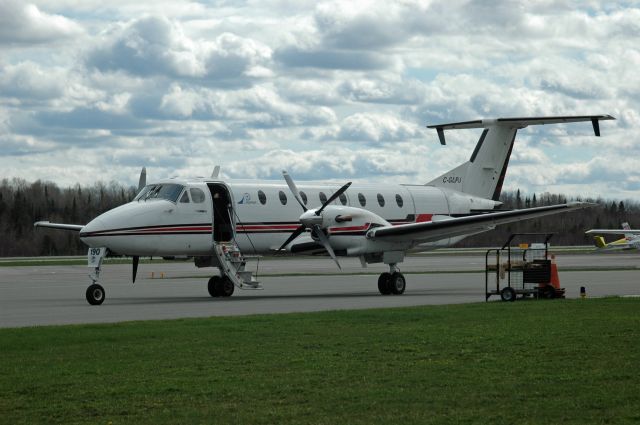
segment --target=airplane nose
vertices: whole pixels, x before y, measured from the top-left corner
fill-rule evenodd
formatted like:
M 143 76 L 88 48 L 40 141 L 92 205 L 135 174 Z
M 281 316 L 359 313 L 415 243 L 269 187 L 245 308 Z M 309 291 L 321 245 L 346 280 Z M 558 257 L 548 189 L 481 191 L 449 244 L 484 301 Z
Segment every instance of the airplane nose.
M 80 233 L 80 237 L 86 236 L 100 232 L 106 230 L 105 224 L 103 220 L 100 215 L 83 227 Z

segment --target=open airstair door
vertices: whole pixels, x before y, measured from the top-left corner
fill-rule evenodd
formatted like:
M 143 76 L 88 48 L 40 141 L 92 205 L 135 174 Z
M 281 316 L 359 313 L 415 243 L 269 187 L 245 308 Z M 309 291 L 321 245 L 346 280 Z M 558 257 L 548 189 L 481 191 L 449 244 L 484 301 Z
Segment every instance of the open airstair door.
M 214 296 L 231 296 L 234 286 L 244 289 L 262 289 L 252 272 L 246 269 L 246 259 L 240 250 L 235 240 L 235 228 L 232 198 L 226 186 L 220 183 L 207 183 L 211 195 L 212 205 L 212 232 L 213 252 L 216 258 L 221 275 L 219 283 L 215 283 L 217 277 L 211 278 L 214 280 L 213 287 L 209 292 Z
M 232 214 L 232 206 L 231 197 L 228 190 L 225 185 L 217 183 L 208 183 L 208 187 L 211 194 L 213 215 L 213 238 L 214 242 L 228 242 L 234 239 L 234 226 Z

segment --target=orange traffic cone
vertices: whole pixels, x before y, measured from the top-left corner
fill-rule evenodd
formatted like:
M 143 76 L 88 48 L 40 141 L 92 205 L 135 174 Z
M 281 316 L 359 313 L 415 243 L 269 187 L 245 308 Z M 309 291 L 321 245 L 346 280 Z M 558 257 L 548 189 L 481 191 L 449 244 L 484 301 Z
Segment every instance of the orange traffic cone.
M 551 282 L 550 282 L 553 287 L 557 289 L 560 289 L 560 284 L 558 272 L 554 254 L 551 254 Z

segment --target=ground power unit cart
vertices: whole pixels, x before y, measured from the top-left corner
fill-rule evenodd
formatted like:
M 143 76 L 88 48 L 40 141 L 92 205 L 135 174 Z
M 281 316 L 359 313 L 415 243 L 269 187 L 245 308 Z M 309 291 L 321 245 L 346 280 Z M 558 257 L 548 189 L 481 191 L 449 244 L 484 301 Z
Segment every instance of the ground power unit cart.
M 565 289 L 560 287 L 558 273 L 554 255 L 549 253 L 549 241 L 554 234 L 532 233 L 517 233 L 511 235 L 501 248 L 487 250 L 485 257 L 485 290 L 486 302 L 493 295 L 499 295 L 503 301 L 515 301 L 518 297 L 525 298 L 531 297 L 543 299 L 565 298 Z M 495 274 L 495 289 L 489 289 L 489 282 Z M 531 243 L 515 243 L 524 239 L 542 241 Z

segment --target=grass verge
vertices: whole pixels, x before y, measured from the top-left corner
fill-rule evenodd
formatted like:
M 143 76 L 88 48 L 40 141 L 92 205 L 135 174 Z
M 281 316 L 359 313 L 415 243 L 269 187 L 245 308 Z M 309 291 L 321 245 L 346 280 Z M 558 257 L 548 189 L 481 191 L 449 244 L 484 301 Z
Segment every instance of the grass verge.
M 640 299 L 605 299 L 476 304 L 411 308 L 183 320 L 0 330 L 0 423 L 266 423 L 368 424 L 373 423 L 521 423 L 637 423 L 640 419 L 640 309 Z

